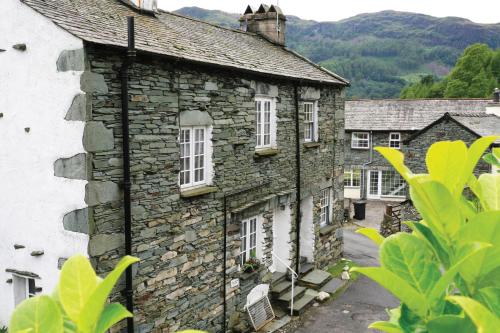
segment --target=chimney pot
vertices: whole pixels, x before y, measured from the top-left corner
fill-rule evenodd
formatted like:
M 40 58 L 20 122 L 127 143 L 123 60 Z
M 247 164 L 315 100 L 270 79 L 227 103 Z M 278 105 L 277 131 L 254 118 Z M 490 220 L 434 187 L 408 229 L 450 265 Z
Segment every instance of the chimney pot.
M 256 11 L 249 6 L 248 5 L 244 13 L 240 18 L 240 28 L 241 30 L 259 34 L 274 43 L 285 46 L 286 22 L 286 17 L 278 6 L 273 5 L 269 6 L 262 3 Z

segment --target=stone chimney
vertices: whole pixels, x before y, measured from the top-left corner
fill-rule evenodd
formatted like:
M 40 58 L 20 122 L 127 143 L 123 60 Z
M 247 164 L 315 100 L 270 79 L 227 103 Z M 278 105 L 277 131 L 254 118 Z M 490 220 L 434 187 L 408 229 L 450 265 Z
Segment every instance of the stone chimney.
M 259 34 L 274 43 L 285 46 L 286 24 L 286 17 L 278 6 L 273 5 L 269 6 L 262 4 L 256 11 L 250 6 L 247 7 L 244 13 L 240 18 L 240 28 L 241 30 Z
M 489 114 L 493 114 L 497 116 L 498 117 L 500 117 L 500 90 L 499 88 L 495 88 L 493 95 L 493 99 L 492 102 L 487 105 L 486 109 L 486 113 Z

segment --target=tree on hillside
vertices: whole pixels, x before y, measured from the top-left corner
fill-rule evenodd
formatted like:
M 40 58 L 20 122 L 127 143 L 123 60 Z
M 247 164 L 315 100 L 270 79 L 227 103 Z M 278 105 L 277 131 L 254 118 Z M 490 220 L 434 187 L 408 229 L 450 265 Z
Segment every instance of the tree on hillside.
M 408 86 L 401 91 L 401 98 L 482 98 L 489 97 L 494 88 L 500 83 L 500 50 L 494 51 L 484 44 L 473 44 L 467 48 L 457 62 L 455 66 L 447 77 L 440 81 L 436 81 L 434 77 L 423 76 L 419 82 Z

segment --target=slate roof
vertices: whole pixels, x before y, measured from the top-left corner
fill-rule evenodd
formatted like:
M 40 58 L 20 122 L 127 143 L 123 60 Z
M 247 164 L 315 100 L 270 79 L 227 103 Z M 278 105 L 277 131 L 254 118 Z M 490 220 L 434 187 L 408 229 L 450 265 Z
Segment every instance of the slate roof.
M 140 13 L 118 0 L 20 0 L 24 3 L 53 21 L 57 25 L 84 41 L 108 45 L 125 47 L 127 43 L 127 16 L 135 16 L 136 28 L 136 46 L 138 50 L 174 57 L 180 59 L 264 74 L 327 84 L 349 85 L 346 80 L 281 46 L 272 43 L 258 35 L 231 29 L 219 27 L 205 22 L 162 11 L 154 15 Z
M 460 114 L 450 114 L 451 117 L 480 136 L 500 135 L 500 117 L 490 114 L 466 114 L 468 115 Z
M 445 113 L 462 114 L 466 115 L 473 114 L 484 113 L 488 104 L 492 101 L 488 99 L 435 99 L 403 100 L 394 99 L 390 100 L 358 100 L 346 101 L 345 108 L 345 130 L 387 131 L 415 131 L 420 130 L 442 117 Z

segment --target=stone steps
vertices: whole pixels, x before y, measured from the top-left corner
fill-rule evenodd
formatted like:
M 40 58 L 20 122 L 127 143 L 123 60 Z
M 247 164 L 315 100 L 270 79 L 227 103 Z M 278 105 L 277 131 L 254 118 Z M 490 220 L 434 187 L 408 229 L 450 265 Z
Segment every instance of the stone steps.
M 307 292 L 303 294 L 301 298 L 296 301 L 294 301 L 293 310 L 293 314 L 297 316 L 304 312 L 312 302 L 314 302 L 316 296 L 309 294 Z M 288 309 L 290 312 L 290 306 L 289 304 Z
M 306 288 L 299 286 L 295 285 L 297 286 L 294 286 L 294 301 L 297 301 L 298 297 L 299 298 L 305 293 L 306 289 Z M 287 292 L 281 295 L 278 299 L 279 301 L 288 303 L 289 302 L 291 301 L 291 296 L 292 292 L 291 287 Z
M 298 283 L 299 285 L 316 290 L 320 290 L 321 288 L 322 287 L 332 279 L 330 273 L 318 269 L 314 269 L 314 270 L 299 278 Z

